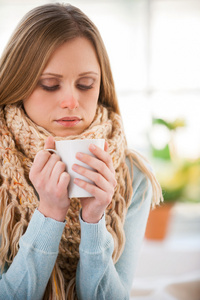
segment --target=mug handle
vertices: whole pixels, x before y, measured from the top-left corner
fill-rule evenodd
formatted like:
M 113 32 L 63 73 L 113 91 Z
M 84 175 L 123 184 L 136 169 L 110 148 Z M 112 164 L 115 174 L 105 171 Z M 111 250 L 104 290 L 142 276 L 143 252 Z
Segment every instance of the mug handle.
M 52 155 L 52 152 L 58 155 L 58 152 L 54 149 L 43 149 L 47 151 L 49 151 Z

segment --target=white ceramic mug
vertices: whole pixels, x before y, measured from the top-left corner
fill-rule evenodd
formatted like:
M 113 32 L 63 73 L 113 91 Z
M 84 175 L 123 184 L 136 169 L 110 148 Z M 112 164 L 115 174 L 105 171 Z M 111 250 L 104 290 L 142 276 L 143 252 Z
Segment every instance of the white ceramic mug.
M 76 152 L 80 152 L 94 156 L 89 150 L 89 146 L 90 144 L 94 144 L 102 149 L 104 149 L 105 140 L 103 139 L 77 139 L 73 140 L 65 140 L 57 141 L 55 142 L 56 148 L 56 150 L 52 149 L 45 149 L 47 150 L 55 153 L 60 156 L 62 161 L 66 164 L 66 171 L 69 173 L 70 177 L 70 181 L 68 189 L 68 194 L 69 198 L 78 197 L 92 197 L 92 195 L 86 191 L 75 184 L 74 183 L 74 178 L 79 178 L 90 183 L 93 183 L 90 180 L 77 173 L 72 170 L 72 165 L 74 164 L 78 164 L 85 167 L 89 169 L 93 169 L 87 165 L 76 159 Z

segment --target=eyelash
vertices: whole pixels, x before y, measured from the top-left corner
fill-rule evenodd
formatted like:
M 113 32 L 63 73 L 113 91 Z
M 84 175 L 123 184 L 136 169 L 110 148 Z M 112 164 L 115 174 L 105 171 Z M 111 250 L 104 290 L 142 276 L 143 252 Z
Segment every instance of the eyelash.
M 53 92 L 59 89 L 60 87 L 59 85 L 51 86 L 47 86 L 40 84 L 40 85 L 42 88 L 43 89 L 46 91 Z M 92 84 L 88 86 L 78 84 L 77 87 L 79 89 L 83 91 L 86 91 L 93 88 L 93 84 Z
M 89 85 L 90 86 L 82 85 L 78 84 L 77 87 L 82 90 L 84 91 L 85 89 L 85 91 L 93 88 L 93 84 Z
M 59 85 L 51 86 L 46 86 L 41 84 L 40 87 L 41 85 L 42 89 L 44 89 L 46 91 L 52 92 L 58 90 L 59 89 Z

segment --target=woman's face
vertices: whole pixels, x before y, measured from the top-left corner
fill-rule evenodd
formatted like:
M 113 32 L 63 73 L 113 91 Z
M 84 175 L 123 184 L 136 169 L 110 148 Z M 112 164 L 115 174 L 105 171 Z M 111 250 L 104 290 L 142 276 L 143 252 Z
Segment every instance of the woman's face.
M 76 135 L 81 133 L 90 125 L 94 118 L 96 111 L 100 88 L 101 73 L 100 68 L 95 51 L 90 41 L 83 37 L 79 37 L 65 43 L 56 49 L 43 72 L 37 85 L 31 96 L 24 100 L 24 108 L 30 119 L 38 125 L 43 127 L 54 135 L 63 137 L 71 135 Z

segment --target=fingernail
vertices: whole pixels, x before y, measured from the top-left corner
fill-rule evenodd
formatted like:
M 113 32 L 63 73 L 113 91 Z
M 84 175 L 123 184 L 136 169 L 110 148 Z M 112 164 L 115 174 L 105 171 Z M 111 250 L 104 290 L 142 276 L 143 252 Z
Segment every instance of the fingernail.
M 95 150 L 96 148 L 97 147 L 93 144 L 91 144 L 90 147 L 91 150 Z
M 77 165 L 73 165 L 72 168 L 74 170 L 78 170 L 78 166 Z
M 79 152 L 76 154 L 76 157 L 81 159 L 83 156 L 83 154 Z
M 79 183 L 79 179 L 78 178 L 74 178 L 74 183 L 77 184 Z

